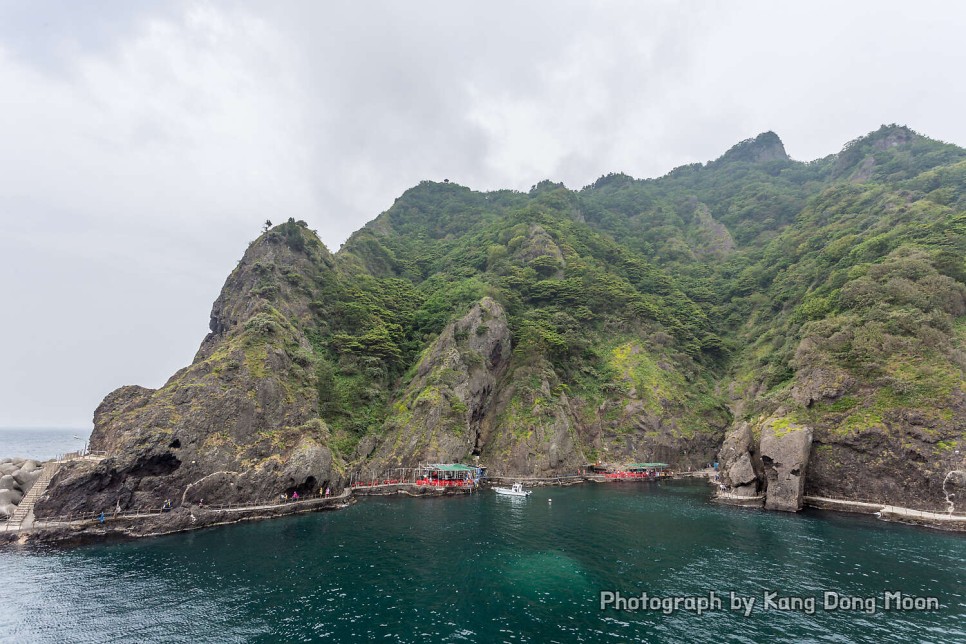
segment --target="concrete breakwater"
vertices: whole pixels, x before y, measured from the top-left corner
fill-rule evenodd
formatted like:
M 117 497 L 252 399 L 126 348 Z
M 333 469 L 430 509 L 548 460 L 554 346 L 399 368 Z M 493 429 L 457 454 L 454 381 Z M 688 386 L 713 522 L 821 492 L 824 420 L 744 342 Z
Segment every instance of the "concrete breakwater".
M 4 458 L 0 463 L 0 519 L 7 520 L 14 516 L 18 507 L 27 493 L 40 476 L 43 468 L 43 464 L 33 459 L 13 458 Z

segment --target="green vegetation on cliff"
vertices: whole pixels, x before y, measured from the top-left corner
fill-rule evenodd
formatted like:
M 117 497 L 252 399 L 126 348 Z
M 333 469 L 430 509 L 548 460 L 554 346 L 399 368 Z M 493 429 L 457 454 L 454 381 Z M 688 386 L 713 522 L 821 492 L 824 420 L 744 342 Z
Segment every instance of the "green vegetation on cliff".
M 212 312 L 211 331 L 192 366 L 176 374 L 147 404 L 159 436 L 173 436 L 188 422 L 202 428 L 204 449 L 270 465 L 267 454 L 296 453 L 302 427 L 333 453 L 335 470 L 479 457 L 497 472 L 544 473 L 569 469 L 591 460 L 657 460 L 697 467 L 713 459 L 732 423 L 812 428 L 819 459 L 886 477 L 902 462 L 915 473 L 900 485 L 932 490 L 964 445 L 966 349 L 966 150 L 922 137 L 905 127 L 887 126 L 847 144 L 841 153 L 808 163 L 791 160 L 774 132 L 741 142 L 715 161 L 681 167 L 658 179 L 639 180 L 613 173 L 578 191 L 545 180 L 526 192 L 479 192 L 451 183 L 424 182 L 409 190 L 332 255 L 304 224 L 292 220 L 263 232 L 230 277 Z M 192 386 L 252 405 L 242 418 L 203 409 L 204 401 L 184 394 Z M 145 414 L 132 407 L 111 411 L 112 426 L 132 425 Z M 831 486 L 831 465 L 815 476 Z
M 281 276 L 311 294 L 311 316 L 304 320 L 321 417 L 341 436 L 340 450 L 346 456 L 364 437 L 378 440 L 412 400 L 428 401 L 437 390 L 405 391 L 431 342 L 453 321 L 488 296 L 504 309 L 514 354 L 498 387 L 513 393 L 493 410 L 508 433 L 523 438 L 541 411 L 564 418 L 578 430 L 571 448 L 581 455 L 659 450 L 704 432 L 718 442 L 734 411 L 745 419 L 782 411 L 839 433 L 859 431 L 904 408 L 941 418 L 961 394 L 964 360 L 957 328 L 964 313 L 966 151 L 921 137 L 905 127 L 887 126 L 848 144 L 841 153 L 809 163 L 792 161 L 773 132 L 739 143 L 716 161 L 680 168 L 659 179 L 643 180 L 612 174 L 577 192 L 547 181 L 526 192 L 479 193 L 455 184 L 425 182 L 403 194 L 391 208 L 350 238 L 317 274 Z M 294 221 L 265 233 L 299 252 L 318 242 Z M 266 282 L 256 293 L 269 303 L 287 290 Z M 260 313 L 249 325 L 282 324 Z

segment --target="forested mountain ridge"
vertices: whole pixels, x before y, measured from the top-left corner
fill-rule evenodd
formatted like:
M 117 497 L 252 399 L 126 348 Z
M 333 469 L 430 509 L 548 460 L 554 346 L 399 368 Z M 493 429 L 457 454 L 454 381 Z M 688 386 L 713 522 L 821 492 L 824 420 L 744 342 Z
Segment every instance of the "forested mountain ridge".
M 479 460 L 497 473 L 540 474 L 566 472 L 591 461 L 663 460 L 679 468 L 704 466 L 720 453 L 725 481 L 737 494 L 758 495 L 795 485 L 809 494 L 943 509 L 964 465 L 966 342 L 966 150 L 923 137 L 905 127 L 885 126 L 828 157 L 805 164 L 790 159 L 774 132 L 741 142 L 715 161 L 681 167 L 658 179 L 641 180 L 613 173 L 578 191 L 545 180 L 527 192 L 477 192 L 452 183 L 422 182 L 330 254 L 302 221 L 274 226 L 253 242 L 214 306 L 210 333 L 193 363 L 157 391 L 126 387 L 110 395 L 98 410 L 92 442 L 113 452 L 98 468 L 80 465 L 55 481 L 49 511 L 78 504 L 81 494 L 119 497 L 131 504 L 172 496 L 171 488 L 217 496 L 227 481 L 253 498 L 275 488 L 300 489 L 341 481 L 351 471 L 436 461 Z

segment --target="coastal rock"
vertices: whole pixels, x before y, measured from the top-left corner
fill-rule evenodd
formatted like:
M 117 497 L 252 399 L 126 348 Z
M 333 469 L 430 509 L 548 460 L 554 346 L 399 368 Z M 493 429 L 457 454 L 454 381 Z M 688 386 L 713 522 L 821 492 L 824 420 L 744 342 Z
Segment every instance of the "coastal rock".
M 551 476 L 573 472 L 591 462 L 600 461 L 618 464 L 637 461 L 665 462 L 677 470 L 699 467 L 711 461 L 718 449 L 723 431 L 730 420 L 722 407 L 700 416 L 688 406 L 680 384 L 664 374 L 673 373 L 674 366 L 641 340 L 631 339 L 613 348 L 608 355 L 611 381 L 605 386 L 605 399 L 589 399 L 571 390 L 561 379 L 551 362 L 542 355 L 516 351 L 505 376 L 500 380 L 491 412 L 484 421 L 480 457 L 494 475 Z
M 728 472 L 728 476 L 734 487 L 735 492 L 739 494 L 750 495 L 757 486 L 758 481 L 758 477 L 752 462 L 751 455 L 746 452 L 740 458 L 737 462 L 733 463 Z
M 777 415 L 766 420 L 762 427 L 761 448 L 761 455 L 766 477 L 766 509 L 798 512 L 802 507 L 802 503 L 805 478 L 813 436 L 812 428 L 795 424 Z
M 133 385 L 121 387 L 107 395 L 94 412 L 95 425 L 101 427 L 101 431 L 91 435 L 90 449 L 112 453 L 118 451 L 124 442 L 123 425 L 109 422 L 114 417 L 129 415 L 148 404 L 155 390 Z
M 16 488 L 17 483 L 12 475 L 13 474 L 7 474 L 0 477 L 0 490 L 8 490 Z
M 743 422 L 729 430 L 718 456 L 719 468 L 722 474 L 722 482 L 729 487 L 731 492 L 737 495 L 753 497 L 760 493 L 764 476 L 764 469 L 759 452 L 755 444 L 751 425 L 747 422 Z
M 963 508 L 966 508 L 966 469 L 949 470 L 943 480 L 942 489 L 947 506 L 946 511 L 950 513 L 958 511 L 962 512 Z
M 317 493 L 320 488 L 328 487 L 333 481 L 333 455 L 331 450 L 310 437 L 306 436 L 302 439 L 289 456 L 283 469 L 280 479 L 287 484 L 285 489 L 288 494 L 296 491 L 303 495 Z
M 36 469 L 30 470 L 24 467 L 14 474 L 13 477 L 18 487 L 25 492 L 27 491 L 40 476 L 40 470 Z
M 0 505 L 19 505 L 23 497 L 23 493 L 19 490 L 13 489 L 0 490 Z
M 949 473 L 966 469 L 960 447 L 966 428 L 966 402 L 958 395 L 944 413 L 949 415 L 948 419 L 936 413 L 901 410 L 888 411 L 860 426 L 844 429 L 842 418 L 831 417 L 813 427 L 815 435 L 806 483 L 806 495 L 858 501 L 874 501 L 926 511 L 944 512 L 948 509 L 947 494 L 950 488 Z M 860 408 L 854 412 L 855 416 L 866 417 L 870 413 Z

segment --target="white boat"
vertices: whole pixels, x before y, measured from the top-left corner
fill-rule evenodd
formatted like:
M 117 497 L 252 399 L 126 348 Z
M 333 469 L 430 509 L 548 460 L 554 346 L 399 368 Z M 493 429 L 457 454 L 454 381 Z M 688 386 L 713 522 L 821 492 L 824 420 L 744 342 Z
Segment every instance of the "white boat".
M 514 496 L 520 496 L 525 497 L 530 495 L 533 492 L 529 490 L 524 490 L 521 483 L 514 483 L 511 488 L 499 487 L 495 487 L 493 488 L 498 494 Z

